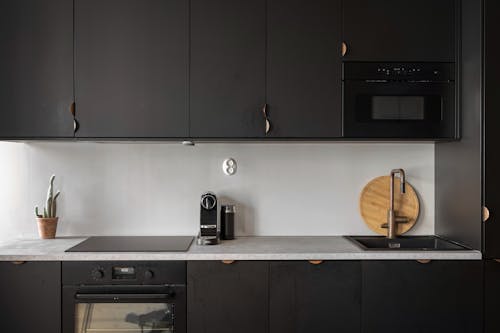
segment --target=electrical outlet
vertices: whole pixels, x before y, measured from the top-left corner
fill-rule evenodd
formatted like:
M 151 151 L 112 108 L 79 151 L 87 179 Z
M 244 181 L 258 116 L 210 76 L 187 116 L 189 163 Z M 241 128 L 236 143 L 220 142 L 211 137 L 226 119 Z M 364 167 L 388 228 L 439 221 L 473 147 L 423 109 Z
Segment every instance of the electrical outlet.
M 235 174 L 237 170 L 237 163 L 235 159 L 233 158 L 228 158 L 223 161 L 222 168 L 225 175 L 231 176 Z

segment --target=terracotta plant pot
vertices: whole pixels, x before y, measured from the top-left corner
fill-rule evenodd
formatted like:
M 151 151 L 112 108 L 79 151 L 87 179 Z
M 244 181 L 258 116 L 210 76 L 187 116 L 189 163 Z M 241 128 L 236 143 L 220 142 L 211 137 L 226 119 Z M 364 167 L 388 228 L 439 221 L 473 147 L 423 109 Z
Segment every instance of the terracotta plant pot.
M 37 218 L 38 227 L 40 239 L 54 239 L 56 234 L 58 219 L 58 217 L 54 218 Z

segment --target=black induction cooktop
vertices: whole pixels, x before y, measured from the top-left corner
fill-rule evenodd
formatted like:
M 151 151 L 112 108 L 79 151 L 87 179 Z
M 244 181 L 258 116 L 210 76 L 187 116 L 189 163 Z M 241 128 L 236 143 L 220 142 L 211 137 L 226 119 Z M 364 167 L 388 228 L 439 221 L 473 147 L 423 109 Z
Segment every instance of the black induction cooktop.
M 185 252 L 188 250 L 193 238 L 192 236 L 94 236 L 87 239 L 73 247 L 64 252 Z

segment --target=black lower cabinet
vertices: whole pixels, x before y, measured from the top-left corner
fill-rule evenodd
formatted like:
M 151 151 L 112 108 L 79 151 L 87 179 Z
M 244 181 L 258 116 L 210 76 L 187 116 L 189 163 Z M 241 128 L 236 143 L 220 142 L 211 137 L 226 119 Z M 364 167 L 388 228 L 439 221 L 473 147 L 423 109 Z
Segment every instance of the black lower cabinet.
M 320 333 L 324 332 L 349 333 L 360 332 L 361 326 L 360 319 L 361 301 L 361 262 L 333 261 L 324 262 L 318 265 L 313 265 L 306 261 L 300 262 L 273 262 L 270 266 L 270 333 Z
M 485 291 L 484 295 L 485 299 L 485 333 L 495 333 L 500 332 L 500 317 L 499 313 L 500 305 L 500 263 L 493 260 L 485 261 Z
M 22 263 L 0 262 L 0 293 L 1 297 L 0 304 L 0 332 L 18 333 L 39 332 L 56 333 L 61 332 L 61 267 L 60 262 L 30 262 Z
M 362 321 L 362 333 L 390 333 L 394 332 L 417 333 L 477 333 L 482 332 L 482 280 L 482 261 L 435 261 L 425 264 L 414 261 L 364 261 L 362 265 L 362 288 L 363 292 Z M 500 276 L 499 268 L 497 275 Z
M 219 261 L 193 261 L 188 263 L 187 269 L 188 307 L 188 333 L 264 333 L 268 332 L 268 289 L 269 263 L 265 262 L 243 261 L 237 261 L 231 264 L 225 264 Z

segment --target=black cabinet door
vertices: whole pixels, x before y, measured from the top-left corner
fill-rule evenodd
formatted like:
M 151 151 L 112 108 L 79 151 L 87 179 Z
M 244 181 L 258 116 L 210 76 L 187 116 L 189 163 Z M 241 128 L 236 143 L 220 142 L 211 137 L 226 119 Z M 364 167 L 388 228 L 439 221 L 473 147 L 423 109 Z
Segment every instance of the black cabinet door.
M 399 332 L 412 333 L 441 333 L 445 332 L 464 333 L 476 333 L 482 331 L 482 261 L 433 261 L 427 264 L 422 264 L 416 261 L 366 261 L 362 263 L 363 276 L 362 287 L 363 293 L 362 316 L 363 327 L 362 332 L 369 333 L 395 333 Z
M 269 264 L 265 262 L 255 262 L 249 261 L 226 264 L 221 262 L 199 261 L 188 262 L 187 276 L 188 300 L 188 333 L 252 333 L 256 332 L 263 333 L 268 332 L 268 276 Z
M 76 137 L 115 138 L 141 138 L 184 137 L 188 135 L 187 91 L 188 59 L 188 0 L 75 0 L 76 99 L 76 118 L 81 126 L 76 133 Z
M 267 23 L 268 28 L 267 39 L 267 91 L 268 115 L 271 125 L 269 136 L 274 137 L 303 138 L 319 138 L 340 137 L 342 128 L 341 65 L 341 0 L 268 0 Z
M 270 333 L 321 333 L 326 332 L 351 333 L 360 332 L 361 326 L 360 312 L 361 308 L 361 262 L 338 261 L 336 262 L 324 262 L 319 265 L 313 265 L 308 262 L 272 262 L 270 268 Z
M 73 137 L 73 117 L 70 110 L 73 99 L 73 0 L 0 0 L 0 41 L 1 45 L 0 58 L 0 138 L 44 138 Z
M 366 0 L 349 0 L 344 2 L 344 11 L 343 24 L 344 40 L 347 45 L 347 53 L 344 60 L 359 61 L 436 61 L 451 62 L 455 60 L 456 18 L 456 0 L 384 0 L 380 1 Z
M 191 0 L 190 104 L 190 136 L 212 138 L 256 138 L 265 135 L 266 122 L 262 110 L 265 103 L 265 96 L 266 0 Z
M 500 318 L 498 311 L 500 308 L 500 263 L 495 261 L 485 261 L 485 306 L 484 310 L 485 314 L 485 333 L 495 333 L 500 332 Z
M 1 296 L 0 305 L 1 331 L 12 333 L 45 332 L 56 333 L 61 332 L 61 267 L 59 262 L 29 262 L 22 264 L 16 264 L 9 262 L 0 262 L 0 294 Z
M 498 43 L 498 34 L 500 30 L 500 1 L 490 0 L 486 0 L 484 4 L 484 26 L 484 103 L 484 112 L 483 116 L 484 132 L 484 171 L 483 178 L 484 204 L 490 211 L 490 217 L 488 221 L 484 223 L 484 254 L 486 258 L 500 259 L 500 193 L 497 186 L 500 182 L 500 176 L 499 172 L 500 164 L 500 154 L 498 154 L 498 149 L 500 142 L 500 132 L 497 127 L 500 122 L 500 96 L 498 91 L 500 72 L 500 43 Z

